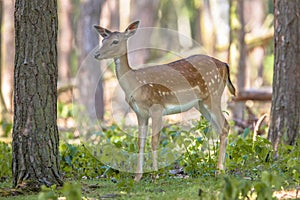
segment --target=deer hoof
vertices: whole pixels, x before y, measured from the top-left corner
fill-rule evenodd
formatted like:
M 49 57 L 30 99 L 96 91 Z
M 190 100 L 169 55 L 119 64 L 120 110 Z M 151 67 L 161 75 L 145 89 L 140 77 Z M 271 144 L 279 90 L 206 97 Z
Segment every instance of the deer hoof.
M 139 182 L 140 181 L 142 177 L 142 173 L 136 173 L 134 180 L 135 182 Z

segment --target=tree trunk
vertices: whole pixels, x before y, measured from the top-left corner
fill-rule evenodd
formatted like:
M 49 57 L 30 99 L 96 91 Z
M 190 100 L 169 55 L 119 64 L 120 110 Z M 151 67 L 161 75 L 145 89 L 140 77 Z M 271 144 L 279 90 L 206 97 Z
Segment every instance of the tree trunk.
M 130 18 L 131 22 L 138 20 L 142 21 L 141 22 L 139 26 L 139 28 L 148 27 L 154 27 L 156 22 L 159 2 L 158 0 L 151 0 L 153 1 L 145 0 L 131 0 L 130 3 Z M 140 49 L 136 51 L 136 50 L 132 52 L 129 52 L 129 61 L 132 65 L 133 66 L 137 66 L 145 64 L 145 63 L 150 57 L 150 50 L 145 48 L 144 49 Z M 151 40 L 152 35 L 152 31 L 144 31 L 143 34 L 143 40 Z
M 200 19 L 201 21 L 200 28 L 202 32 L 201 33 L 202 38 L 201 39 L 203 43 L 202 43 L 205 49 L 209 54 L 213 54 L 215 52 L 216 42 L 216 32 L 215 23 L 212 15 L 211 2 L 208 0 L 204 0 L 203 2 L 201 13 Z
M 300 55 L 300 1 L 298 0 L 293 1 L 287 0 L 275 0 L 274 3 L 275 29 L 275 61 L 274 66 L 273 89 L 271 113 L 271 121 L 268 138 L 270 139 L 273 144 L 275 155 L 275 159 L 278 155 L 278 146 L 283 135 L 287 133 L 287 138 L 286 143 L 291 145 L 295 144 L 295 140 L 300 131 L 300 125 L 299 127 L 300 117 Z
M 238 45 L 237 45 L 239 50 L 238 65 L 237 83 L 237 87 L 238 91 L 241 91 L 245 89 L 248 81 L 247 71 L 246 64 L 246 50 L 245 37 L 245 33 L 244 6 L 244 0 L 237 0 L 237 10 L 240 26 L 237 31 L 238 37 Z M 234 118 L 238 118 L 239 119 L 244 120 L 244 114 L 245 106 L 244 102 L 239 102 L 235 104 L 234 111 Z
M 91 53 L 93 49 L 99 45 L 99 36 L 94 30 L 93 25 L 99 24 L 100 18 L 101 10 L 104 0 L 85 0 L 81 2 L 80 9 L 80 15 L 78 25 L 77 36 L 77 40 L 79 51 L 79 58 L 78 62 L 81 66 L 78 75 L 78 80 L 77 80 L 80 98 L 79 103 L 83 105 L 90 119 L 94 120 L 97 118 L 101 120 L 103 119 L 104 111 L 104 107 L 103 90 L 102 79 L 97 75 L 100 74 L 95 71 L 100 69 L 100 64 L 94 58 L 92 54 L 92 57 L 88 57 L 89 53 Z
M 263 25 L 265 17 L 265 7 L 264 9 L 265 2 L 261 0 L 245 0 L 245 23 L 249 30 L 248 31 L 251 35 L 255 36 L 259 36 L 263 35 L 263 31 L 265 31 L 263 27 Z M 250 52 L 248 56 L 249 59 L 248 64 L 252 67 L 247 68 L 248 72 L 249 76 L 250 74 L 249 81 L 251 86 L 256 88 L 260 87 L 263 83 L 263 71 L 264 65 L 263 67 L 264 55 L 265 57 L 264 52 L 265 51 L 263 46 L 255 46 Z M 248 50 L 248 45 L 247 47 L 247 52 Z
M 158 27 L 170 29 L 176 31 L 178 30 L 178 17 L 177 15 L 175 2 L 172 0 L 167 0 L 165 1 L 160 1 L 160 5 L 159 6 L 161 11 L 159 12 L 163 13 L 163 14 L 159 20 L 160 25 Z M 159 36 L 160 38 L 159 40 L 155 40 L 152 42 L 159 42 L 159 47 L 163 49 L 169 50 L 175 52 L 179 52 L 180 48 L 179 35 L 177 34 L 163 34 Z M 155 59 L 165 56 L 165 55 L 160 52 L 162 51 L 158 51 L 156 52 L 151 52 L 152 54 L 151 56 Z M 166 41 L 163 43 L 160 41 Z
M 14 115 L 13 138 L 12 146 L 13 150 L 12 170 L 14 187 L 24 187 L 33 190 L 38 189 L 40 185 L 44 184 L 48 186 L 55 184 L 62 185 L 59 169 L 59 149 L 58 151 L 59 139 L 58 130 L 56 122 L 57 118 L 57 80 L 58 73 L 57 60 L 57 31 L 58 27 L 57 8 L 57 0 L 16 0 L 15 9 L 15 23 L 16 45 L 14 81 Z
M 120 6 L 119 3 L 121 3 L 117 0 L 108 0 L 110 1 L 105 1 L 105 3 L 103 5 L 101 13 L 101 21 L 100 25 L 110 30 L 119 30 L 120 22 L 120 14 L 119 10 Z
M 4 100 L 2 89 L 2 67 L 1 65 L 0 74 L 0 122 L 5 123 L 8 121 L 7 116 L 8 111 Z M 3 20 L 2 21 L 3 15 L 3 2 L 0 0 L 0 24 L 2 24 Z M 4 130 L 0 129 L 0 137 L 5 136 L 7 136 L 7 134 Z M 0 37 L 1 39 L 2 37 L 2 27 L 0 27 Z M 2 55 L 0 52 L 0 63 L 2 63 Z M 0 48 L 2 45 L 2 40 L 0 39 Z
M 58 58 L 59 74 L 58 72 L 60 82 L 65 83 L 70 81 L 71 61 L 71 57 L 73 44 L 73 40 L 72 19 L 72 1 L 70 0 L 59 0 L 59 9 L 60 29 L 58 37 L 58 41 L 59 51 Z

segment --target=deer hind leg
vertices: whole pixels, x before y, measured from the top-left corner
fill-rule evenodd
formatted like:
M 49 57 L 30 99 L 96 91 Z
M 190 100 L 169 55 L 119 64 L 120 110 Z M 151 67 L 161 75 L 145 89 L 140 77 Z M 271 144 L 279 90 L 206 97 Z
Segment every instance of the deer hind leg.
M 142 177 L 143 172 L 144 156 L 144 152 L 146 140 L 148 128 L 148 117 L 142 117 L 138 115 L 137 114 L 139 130 L 138 137 L 138 157 L 136 173 L 135 178 L 134 180 L 138 182 Z
M 227 143 L 227 138 L 229 130 L 229 125 L 223 114 L 222 115 L 224 122 L 224 123 L 221 134 L 220 135 L 220 153 L 218 161 L 218 165 L 217 166 L 219 170 L 224 170 L 225 168 L 226 149 Z
M 160 131 L 162 127 L 162 107 L 159 105 L 155 105 L 150 108 L 150 113 L 152 120 L 152 144 L 153 166 L 153 170 L 156 171 L 158 170 L 158 164 L 157 157 L 158 159 L 157 153 L 159 141 L 160 135 Z
M 224 170 L 225 164 L 226 149 L 227 143 L 227 138 L 229 129 L 229 125 L 223 114 L 221 109 L 220 104 L 214 103 L 215 104 L 210 103 L 204 105 L 203 102 L 199 101 L 198 106 L 199 107 L 196 107 L 205 118 L 210 122 L 211 122 L 214 128 L 220 135 L 220 154 L 218 160 L 217 168 L 220 170 Z M 212 105 L 214 106 L 209 106 Z

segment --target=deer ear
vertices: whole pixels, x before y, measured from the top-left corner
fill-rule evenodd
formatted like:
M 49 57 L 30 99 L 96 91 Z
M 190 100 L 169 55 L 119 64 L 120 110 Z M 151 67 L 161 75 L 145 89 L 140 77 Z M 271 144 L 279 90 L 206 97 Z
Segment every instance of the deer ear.
M 100 26 L 94 25 L 95 30 L 104 38 L 106 38 L 110 36 L 111 32 L 112 31 L 108 31 L 110 30 L 104 28 Z
M 135 34 L 140 22 L 141 21 L 136 21 L 132 23 L 127 27 L 127 29 L 125 31 L 126 37 L 128 38 Z

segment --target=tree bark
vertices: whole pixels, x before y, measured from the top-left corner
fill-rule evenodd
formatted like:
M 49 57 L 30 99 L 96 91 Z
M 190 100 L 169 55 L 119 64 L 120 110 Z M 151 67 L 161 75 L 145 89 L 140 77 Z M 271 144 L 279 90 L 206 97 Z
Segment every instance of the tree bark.
M 291 145 L 295 144 L 295 140 L 300 131 L 300 125 L 299 127 L 300 117 L 300 60 L 300 1 L 298 0 L 293 1 L 287 0 L 275 0 L 274 3 L 275 29 L 275 61 L 274 66 L 273 89 L 271 113 L 271 120 L 268 138 L 270 139 L 273 144 L 276 158 L 278 155 L 278 146 L 283 135 L 287 135 L 286 143 Z
M 57 31 L 58 27 L 57 8 L 57 0 L 16 0 L 15 7 L 15 23 L 16 45 L 14 80 L 14 115 L 13 138 L 12 146 L 13 150 L 12 170 L 14 187 L 24 187 L 31 190 L 36 190 L 43 184 L 49 186 L 53 184 L 61 185 L 59 165 L 59 149 L 58 151 L 59 139 L 58 130 L 56 122 L 57 118 L 57 80 L 58 73 L 57 60 Z

